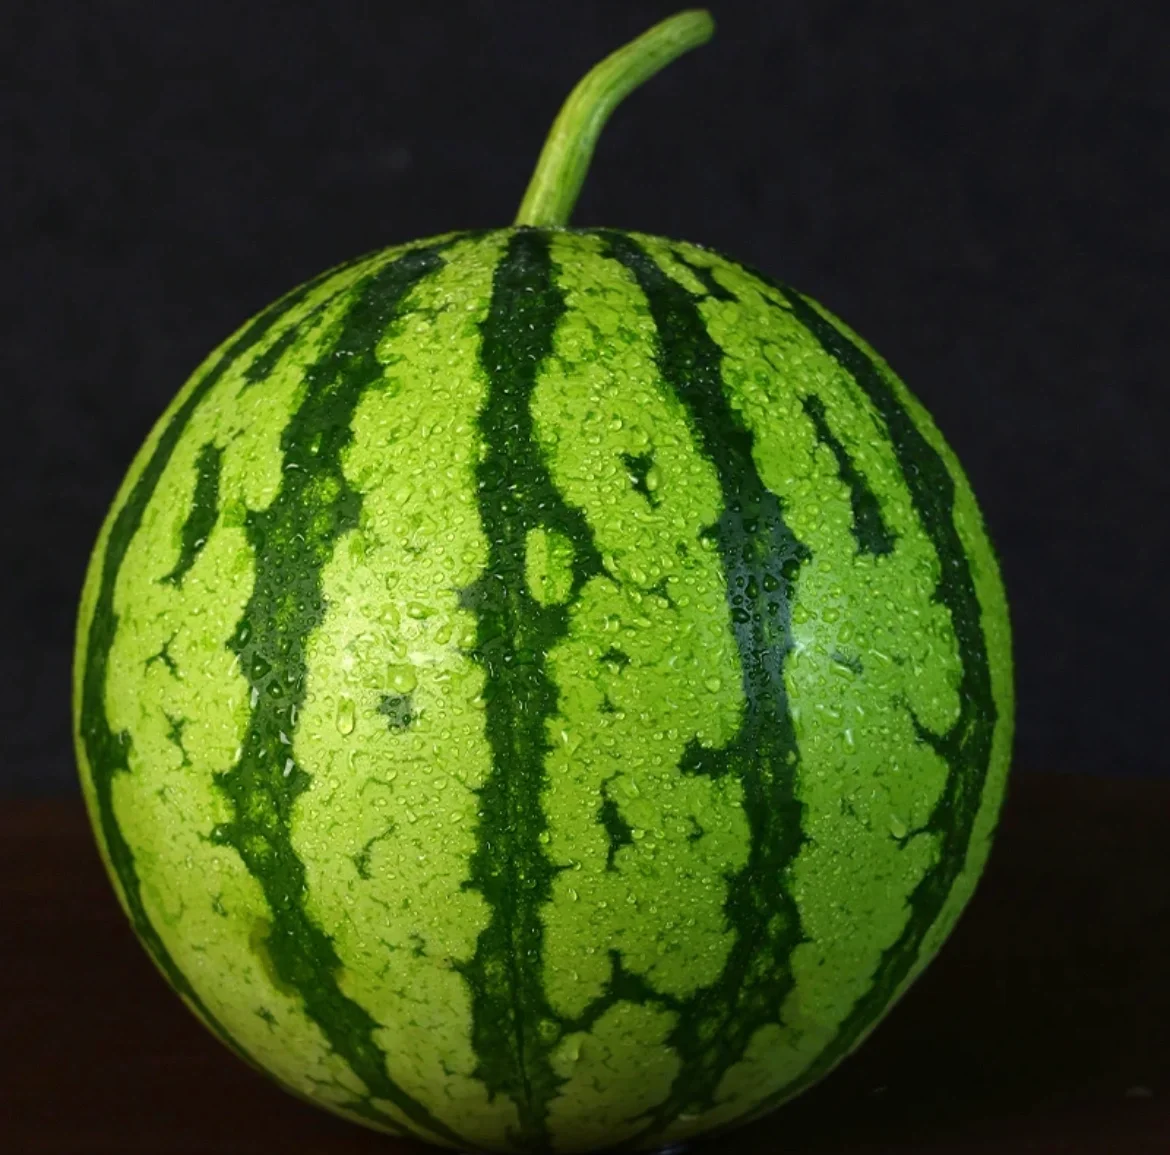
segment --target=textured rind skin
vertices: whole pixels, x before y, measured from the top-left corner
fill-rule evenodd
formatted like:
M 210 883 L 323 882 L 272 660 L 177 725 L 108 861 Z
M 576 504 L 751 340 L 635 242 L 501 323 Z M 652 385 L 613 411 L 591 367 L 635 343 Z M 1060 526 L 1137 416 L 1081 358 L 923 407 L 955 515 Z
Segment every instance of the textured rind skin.
M 999 572 L 968 482 L 928 415 L 873 351 L 819 306 L 704 248 L 631 233 L 504 230 L 439 238 L 369 255 L 301 287 L 223 344 L 176 397 L 136 457 L 99 536 L 81 600 L 75 670 L 75 736 L 84 795 L 115 890 L 150 955 L 187 1004 L 227 1045 L 294 1093 L 366 1125 L 455 1147 L 513 1151 L 656 1147 L 762 1115 L 822 1076 L 868 1034 L 938 949 L 971 895 L 987 855 L 1005 786 L 1012 734 L 1011 638 Z

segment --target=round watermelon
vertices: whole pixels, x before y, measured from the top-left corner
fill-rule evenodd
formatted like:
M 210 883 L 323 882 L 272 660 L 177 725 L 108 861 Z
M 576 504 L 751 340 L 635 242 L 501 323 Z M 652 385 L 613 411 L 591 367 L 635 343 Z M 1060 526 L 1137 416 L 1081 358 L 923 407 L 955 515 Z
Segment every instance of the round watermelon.
M 456 1148 L 524 1152 L 656 1148 L 760 1115 L 809 1086 L 860 1043 L 936 952 L 977 884 L 1004 792 L 1013 719 L 1009 627 L 998 569 L 968 482 L 930 418 L 886 364 L 836 317 L 803 295 L 705 247 L 622 231 L 566 227 L 604 114 L 635 84 L 711 33 L 706 13 L 685 13 L 653 29 L 585 77 L 557 121 L 515 227 L 413 242 L 356 259 L 296 289 L 241 328 L 203 363 L 160 419 L 131 466 L 98 539 L 81 602 L 75 671 L 75 729 L 82 784 L 101 852 L 131 924 L 169 983 L 223 1043 L 291 1091 L 362 1124 Z

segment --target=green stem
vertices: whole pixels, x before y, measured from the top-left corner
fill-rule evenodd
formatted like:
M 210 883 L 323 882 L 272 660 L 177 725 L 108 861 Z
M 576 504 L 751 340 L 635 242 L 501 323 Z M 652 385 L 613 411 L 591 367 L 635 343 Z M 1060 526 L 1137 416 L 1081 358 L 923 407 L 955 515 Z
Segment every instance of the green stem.
M 550 131 L 514 222 L 518 226 L 560 227 L 567 224 L 578 197 L 599 136 L 612 111 L 632 91 L 684 53 L 707 42 L 714 32 L 714 21 L 707 10 L 685 10 L 661 22 L 600 62 L 576 85 L 562 107 Z

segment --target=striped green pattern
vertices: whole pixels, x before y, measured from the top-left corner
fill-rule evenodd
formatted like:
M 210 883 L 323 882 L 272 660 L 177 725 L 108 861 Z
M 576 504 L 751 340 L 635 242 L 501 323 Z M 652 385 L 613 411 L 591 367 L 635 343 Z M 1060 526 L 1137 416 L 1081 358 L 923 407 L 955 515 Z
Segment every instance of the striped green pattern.
M 862 340 L 810 300 L 704 248 L 616 231 L 509 229 L 426 241 L 360 258 L 294 291 L 239 331 L 198 369 L 145 442 L 100 533 L 81 603 L 75 673 L 75 733 L 86 802 L 117 894 L 150 955 L 187 1004 L 228 1046 L 295 1093 L 367 1125 L 453 1147 L 523 1152 L 653 1148 L 767 1112 L 821 1077 L 859 1043 L 936 952 L 976 886 L 1004 792 L 1012 725 L 1010 641 L 1001 580 L 970 488 L 928 415 Z

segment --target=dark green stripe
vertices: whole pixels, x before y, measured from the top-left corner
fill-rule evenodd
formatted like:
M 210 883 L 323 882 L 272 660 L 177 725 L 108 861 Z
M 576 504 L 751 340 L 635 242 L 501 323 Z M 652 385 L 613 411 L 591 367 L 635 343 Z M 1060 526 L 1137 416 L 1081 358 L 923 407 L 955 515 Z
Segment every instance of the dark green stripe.
M 180 555 L 173 570 L 159 580 L 178 586 L 194 564 L 218 518 L 219 479 L 222 462 L 222 449 L 209 441 L 201 448 L 196 461 L 196 482 L 191 507 L 181 531 Z
M 514 233 L 495 272 L 489 311 L 482 328 L 481 363 L 489 384 L 478 424 L 485 450 L 476 470 L 479 511 L 489 553 L 484 574 L 462 593 L 461 603 L 476 614 L 477 634 L 470 656 L 484 671 L 485 728 L 493 765 L 479 792 L 481 819 L 467 887 L 482 894 L 492 912 L 471 960 L 459 967 L 471 991 L 476 1072 L 492 1096 L 507 1093 L 517 1104 L 520 1122 L 516 1143 L 531 1147 L 548 1145 L 547 1108 L 561 1082 L 552 1069 L 549 1054 L 565 1031 L 542 991 L 542 905 L 550 901 L 555 870 L 538 839 L 547 826 L 540 800 L 545 781 L 546 723 L 557 709 L 557 690 L 546 669 L 546 655 L 566 635 L 572 606 L 587 579 L 601 572 L 601 560 L 582 512 L 567 504 L 554 486 L 535 433 L 530 405 L 538 371 L 552 350 L 556 326 L 565 309 L 546 235 L 533 229 Z M 574 548 L 569 602 L 542 606 L 530 593 L 525 576 L 526 534 L 538 527 L 564 535 Z
M 615 856 L 622 847 L 634 845 L 633 829 L 623 817 L 617 804 L 608 792 L 608 778 L 602 783 L 601 790 L 603 800 L 598 810 L 598 821 L 606 831 L 608 842 L 606 865 L 607 871 L 615 871 Z
M 712 269 L 708 266 L 698 264 L 687 257 L 680 247 L 675 247 L 670 251 L 673 258 L 690 270 L 703 286 L 708 296 L 719 301 L 729 302 L 737 300 L 735 295 L 723 285 L 718 282 Z
M 897 538 L 884 522 L 878 500 L 841 441 L 834 435 L 827 422 L 825 406 L 820 397 L 811 394 L 803 398 L 803 407 L 813 424 L 817 439 L 831 451 L 837 463 L 839 477 L 849 490 L 853 519 L 851 528 L 861 554 L 882 555 L 891 553 Z
M 304 400 L 280 436 L 283 458 L 280 489 L 268 509 L 247 513 L 246 534 L 257 558 L 254 589 L 230 643 L 250 681 L 252 707 L 238 762 L 215 781 L 232 808 L 233 818 L 213 831 L 213 841 L 233 848 L 262 887 L 272 922 L 257 928 L 256 948 L 265 952 L 280 983 L 297 994 L 334 1051 L 364 1083 L 368 1097 L 346 1106 L 384 1124 L 395 1122 L 375 1107 L 373 1097 L 393 1102 L 414 1123 L 456 1144 L 461 1138 L 398 1085 L 388 1074 L 387 1057 L 374 1039 L 381 1024 L 339 988 L 342 963 L 329 936 L 311 920 L 305 908 L 305 868 L 292 846 L 290 827 L 294 801 L 307 787 L 310 777 L 295 764 L 290 738 L 305 698 L 306 644 L 326 613 L 321 574 L 340 536 L 357 526 L 362 498 L 343 475 L 342 454 L 352 440 L 351 421 L 364 392 L 382 382 L 385 372 L 375 353 L 413 286 L 441 266 L 440 245 L 406 253 L 358 283 L 331 349 L 306 370 Z
M 944 735 L 931 734 L 912 716 L 918 737 L 943 758 L 949 770 L 945 786 L 922 830 L 938 838 L 938 865 L 929 870 L 907 900 L 911 914 L 897 940 L 883 952 L 871 985 L 841 1025 L 835 1039 L 798 1081 L 782 1089 L 762 1104 L 756 1114 L 815 1081 L 853 1047 L 869 1025 L 881 1015 L 916 962 L 923 939 L 938 917 L 965 865 L 970 839 L 983 799 L 997 717 L 981 609 L 968 558 L 954 522 L 955 483 L 941 455 L 929 443 L 908 410 L 868 355 L 797 293 L 756 273 L 759 278 L 781 294 L 794 314 L 830 356 L 845 369 L 885 424 L 912 506 L 939 559 L 939 578 L 933 596 L 950 613 L 961 665 L 958 717 Z
M 304 335 L 302 326 L 294 326 L 282 333 L 246 367 L 242 374 L 242 383 L 237 393 L 237 397 L 253 386 L 267 381 L 286 354 Z
M 101 575 L 84 652 L 79 711 L 79 731 L 91 774 L 97 822 L 111 867 L 118 879 L 135 931 L 166 978 L 191 1003 L 224 1043 L 251 1064 L 258 1066 L 211 1013 L 174 962 L 146 913 L 133 854 L 115 818 L 112 797 L 113 778 L 129 771 L 130 736 L 125 730 L 115 734 L 110 726 L 104 703 L 110 654 L 119 624 L 114 608 L 114 594 L 118 574 L 150 500 L 182 434 L 195 410 L 229 368 L 262 341 L 283 318 L 325 281 L 357 262 L 351 262 L 323 274 L 287 295 L 257 316 L 223 352 L 172 416 L 138 478 L 113 521 L 101 561 Z
M 741 669 L 745 707 L 738 732 L 726 746 L 710 750 L 692 740 L 679 765 L 683 773 L 735 777 L 742 784 L 744 811 L 751 831 L 748 863 L 730 879 L 725 914 L 735 937 L 720 978 L 682 1003 L 669 1042 L 682 1063 L 667 1098 L 647 1113 L 648 1125 L 630 1142 L 639 1142 L 670 1123 L 679 1113 L 710 1108 L 725 1072 L 743 1057 L 752 1035 L 766 1022 L 775 1022 L 793 982 L 789 955 L 802 938 L 798 909 L 787 889 L 788 872 L 805 839 L 802 830 L 803 807 L 794 792 L 798 750 L 782 673 L 791 646 L 789 609 L 800 567 L 811 555 L 785 524 L 779 499 L 764 486 L 752 455 L 753 437 L 723 391 L 721 351 L 707 332 L 694 295 L 668 276 L 637 242 L 621 233 L 602 232 L 608 255 L 632 272 L 647 300 L 658 335 L 657 363 L 664 387 L 681 402 L 699 451 L 715 470 L 723 497 L 723 512 L 707 532 L 718 546 Z

